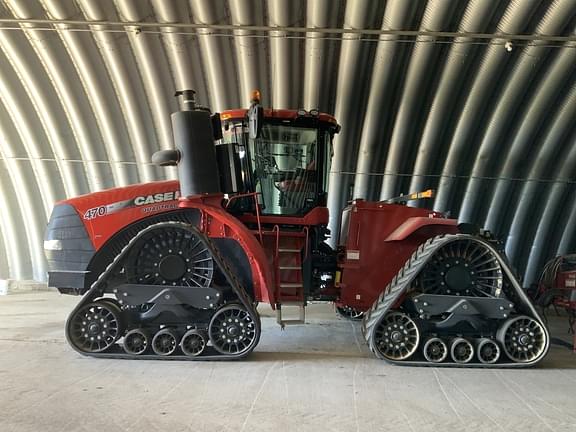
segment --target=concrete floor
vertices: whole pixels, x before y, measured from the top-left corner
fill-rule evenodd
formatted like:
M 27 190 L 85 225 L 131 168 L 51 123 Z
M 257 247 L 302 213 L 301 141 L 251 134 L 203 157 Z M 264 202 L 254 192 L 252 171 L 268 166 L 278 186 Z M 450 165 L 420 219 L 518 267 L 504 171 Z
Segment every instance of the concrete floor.
M 260 344 L 247 360 L 236 362 L 184 362 L 101 360 L 82 357 L 66 345 L 63 332 L 65 318 L 78 299 L 47 292 L 0 297 L 0 431 L 60 432 L 81 431 L 365 431 L 432 431 L 445 430 L 494 431 L 576 431 L 576 355 L 565 347 L 553 346 L 547 359 L 537 368 L 522 370 L 483 370 L 397 367 L 374 359 L 363 342 L 359 326 L 335 317 L 329 305 L 314 305 L 310 308 L 307 326 L 295 326 L 281 332 L 269 309 L 263 309 L 263 334 Z M 566 338 L 566 321 L 553 323 Z

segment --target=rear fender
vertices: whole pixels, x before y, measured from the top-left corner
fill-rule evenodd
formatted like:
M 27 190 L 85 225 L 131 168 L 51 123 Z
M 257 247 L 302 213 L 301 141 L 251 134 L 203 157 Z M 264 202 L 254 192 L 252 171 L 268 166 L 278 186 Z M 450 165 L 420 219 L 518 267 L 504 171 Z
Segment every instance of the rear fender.
M 394 230 L 385 240 L 386 242 L 391 241 L 403 241 L 414 234 L 427 228 L 432 230 L 437 231 L 435 235 L 444 233 L 455 234 L 459 232 L 458 227 L 458 221 L 454 219 L 436 218 L 424 217 L 410 217 Z

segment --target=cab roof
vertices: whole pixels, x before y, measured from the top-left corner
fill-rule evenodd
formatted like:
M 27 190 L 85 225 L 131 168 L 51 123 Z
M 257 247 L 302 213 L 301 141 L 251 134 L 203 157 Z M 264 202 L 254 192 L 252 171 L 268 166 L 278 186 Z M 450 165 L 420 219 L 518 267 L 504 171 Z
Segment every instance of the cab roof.
M 305 118 L 312 118 L 317 117 L 319 121 L 329 123 L 335 126 L 338 126 L 336 119 L 331 115 L 324 113 L 319 113 L 316 117 L 308 113 L 305 115 L 301 115 L 301 111 L 297 110 L 279 109 L 264 109 L 264 117 L 270 119 L 280 119 L 293 120 L 300 117 Z M 221 120 L 245 119 L 248 109 L 235 109 L 233 110 L 227 110 L 220 113 Z

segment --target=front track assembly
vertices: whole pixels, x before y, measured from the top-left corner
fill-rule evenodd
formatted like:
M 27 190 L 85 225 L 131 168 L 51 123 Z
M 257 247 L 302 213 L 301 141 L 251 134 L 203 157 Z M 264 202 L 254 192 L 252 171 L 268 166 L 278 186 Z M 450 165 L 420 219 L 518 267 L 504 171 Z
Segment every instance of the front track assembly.
M 145 228 L 127 244 L 92 286 L 69 316 L 66 326 L 66 336 L 71 346 L 81 354 L 95 357 L 153 359 L 206 360 L 222 360 L 243 358 L 255 348 L 260 338 L 260 320 L 252 300 L 243 288 L 218 250 L 209 239 L 192 226 L 181 222 L 162 222 Z
M 377 357 L 394 364 L 448 366 L 505 367 L 524 367 L 534 365 L 544 358 L 549 348 L 549 335 L 544 323 L 526 296 L 509 265 L 492 241 L 469 235 L 458 234 L 436 236 L 420 246 L 365 315 L 362 326 L 363 333 L 370 348 Z

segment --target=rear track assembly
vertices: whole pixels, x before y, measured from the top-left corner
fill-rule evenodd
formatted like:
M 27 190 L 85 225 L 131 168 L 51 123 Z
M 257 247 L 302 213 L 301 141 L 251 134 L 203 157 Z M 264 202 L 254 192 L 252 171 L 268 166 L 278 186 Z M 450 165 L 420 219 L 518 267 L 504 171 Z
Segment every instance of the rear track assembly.
M 505 367 L 524 367 L 534 365 L 546 355 L 549 347 L 549 334 L 544 324 L 522 289 L 509 265 L 490 241 L 464 234 L 437 236 L 422 244 L 393 279 L 363 318 L 362 331 L 369 346 L 376 356 L 394 364 L 448 366 Z

